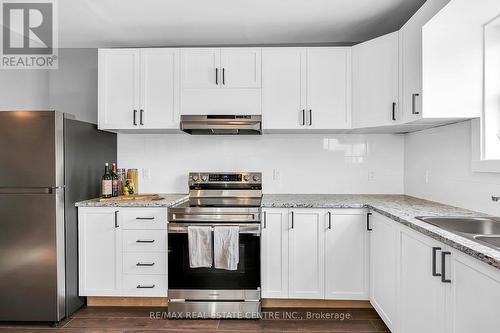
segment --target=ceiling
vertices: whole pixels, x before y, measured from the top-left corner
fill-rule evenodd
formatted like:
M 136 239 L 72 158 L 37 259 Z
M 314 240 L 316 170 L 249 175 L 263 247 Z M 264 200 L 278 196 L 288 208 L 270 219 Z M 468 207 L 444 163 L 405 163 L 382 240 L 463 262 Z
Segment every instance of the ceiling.
M 59 47 L 68 48 L 164 46 L 250 44 L 351 44 L 363 41 L 397 30 L 426 0 L 173 0 L 58 0 L 59 20 Z

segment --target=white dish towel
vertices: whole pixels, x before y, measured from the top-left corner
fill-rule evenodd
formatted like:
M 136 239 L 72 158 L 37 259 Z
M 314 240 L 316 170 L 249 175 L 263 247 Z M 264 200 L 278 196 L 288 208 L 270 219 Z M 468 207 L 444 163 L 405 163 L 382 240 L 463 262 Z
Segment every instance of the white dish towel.
M 229 270 L 237 270 L 239 261 L 239 226 L 216 226 L 214 229 L 214 256 L 215 268 Z
M 188 240 L 189 256 L 190 268 L 212 267 L 213 260 L 212 251 L 212 247 L 211 226 L 188 226 Z

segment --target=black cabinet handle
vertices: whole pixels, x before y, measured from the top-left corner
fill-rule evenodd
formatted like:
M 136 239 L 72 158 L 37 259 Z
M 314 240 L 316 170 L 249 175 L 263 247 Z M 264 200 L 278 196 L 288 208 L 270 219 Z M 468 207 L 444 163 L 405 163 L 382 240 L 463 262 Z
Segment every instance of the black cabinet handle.
M 140 239 L 135 242 L 137 243 L 153 243 L 156 241 L 154 240 L 140 240 Z
M 441 253 L 441 261 L 442 267 L 441 282 L 446 283 L 451 283 L 451 281 L 450 279 L 446 279 L 446 255 L 451 255 L 451 252 L 448 252 L 446 251 Z
M 373 230 L 370 226 L 370 216 L 373 214 L 369 212 L 368 214 L 367 212 L 367 218 L 366 220 L 367 226 L 366 226 L 368 231 L 372 231 Z
M 215 75 L 216 73 L 215 78 L 216 85 L 220 84 L 218 82 L 218 68 L 215 69 Z
M 222 68 L 222 84 L 225 85 L 225 68 Z
M 137 126 L 137 119 L 136 121 L 137 115 L 137 111 L 135 108 L 133 111 L 133 125 L 136 126 Z
M 154 262 L 150 263 L 146 263 L 138 262 L 136 265 L 136 266 L 141 267 L 145 266 L 146 267 L 150 267 L 155 265 L 155 263 Z
M 415 94 L 412 94 L 412 114 L 419 114 L 418 110 L 417 112 L 416 109 L 416 97 L 420 96 L 421 95 L 417 93 L 413 93 Z
M 143 121 L 143 117 L 144 111 L 143 109 L 140 109 L 140 125 L 144 125 Z
M 291 229 L 294 229 L 294 213 L 292 210 L 291 215 Z
M 136 217 L 136 220 L 153 220 L 156 218 L 152 217 Z
M 115 211 L 114 214 L 114 218 L 115 228 L 118 228 L 119 227 L 118 220 L 118 212 L 120 211 Z
M 332 230 L 330 229 L 332 229 L 331 220 L 331 212 L 328 212 L 328 223 L 329 221 L 328 229 Z
M 302 126 L 305 126 L 305 109 L 302 109 L 301 113 L 302 111 Z
M 392 120 L 395 121 L 396 121 L 396 104 L 394 101 L 392 104 Z
M 267 228 L 267 213 L 265 210 L 263 213 L 263 227 L 264 229 Z
M 137 285 L 137 288 L 140 289 L 150 289 L 155 288 L 155 287 L 154 283 L 153 285 Z
M 437 263 L 436 261 L 437 251 L 441 251 L 441 247 L 432 247 L 432 276 L 441 276 L 441 273 L 437 273 L 437 269 L 436 265 Z
M 313 125 L 312 124 L 312 109 L 309 109 L 309 126 Z

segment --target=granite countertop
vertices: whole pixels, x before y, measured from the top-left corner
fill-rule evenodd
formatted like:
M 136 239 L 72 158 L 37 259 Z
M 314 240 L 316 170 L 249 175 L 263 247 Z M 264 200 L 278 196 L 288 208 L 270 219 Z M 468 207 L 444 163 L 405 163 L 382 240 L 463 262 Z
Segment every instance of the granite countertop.
M 417 216 L 488 216 L 485 214 L 404 195 L 360 195 L 310 194 L 269 194 L 263 196 L 262 207 L 287 208 L 368 208 L 411 228 L 421 233 L 446 244 L 494 267 L 500 269 L 500 251 L 486 246 L 440 228 L 416 219 Z
M 99 198 L 82 201 L 75 203 L 75 207 L 170 207 L 176 204 L 188 199 L 188 194 L 164 194 L 160 193 L 159 195 L 164 199 L 158 200 L 136 201 L 133 200 L 121 202 L 99 202 L 98 199 Z

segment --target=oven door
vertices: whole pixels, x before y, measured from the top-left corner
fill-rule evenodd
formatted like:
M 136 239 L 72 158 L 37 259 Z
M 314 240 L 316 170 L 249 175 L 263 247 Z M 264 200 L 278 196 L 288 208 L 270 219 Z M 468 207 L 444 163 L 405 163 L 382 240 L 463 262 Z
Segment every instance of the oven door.
M 260 224 L 253 223 L 241 224 L 226 224 L 170 223 L 168 227 L 168 285 L 169 291 L 180 290 L 260 290 Z M 239 261 L 237 270 L 233 271 L 212 268 L 190 268 L 187 229 L 189 225 L 215 226 L 220 225 L 229 226 L 236 225 L 240 227 L 239 242 Z

